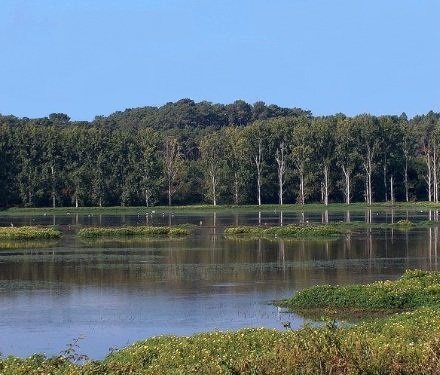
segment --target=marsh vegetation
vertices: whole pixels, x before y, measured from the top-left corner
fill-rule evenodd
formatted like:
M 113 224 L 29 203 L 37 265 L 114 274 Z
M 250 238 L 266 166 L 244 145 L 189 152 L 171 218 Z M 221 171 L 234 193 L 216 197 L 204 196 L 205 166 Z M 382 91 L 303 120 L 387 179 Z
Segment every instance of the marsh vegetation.
M 26 359 L 11 357 L 0 359 L 0 371 L 4 374 L 93 374 L 97 373 L 116 374 L 156 374 L 160 373 L 175 374 L 314 374 L 436 374 L 440 372 L 440 317 L 439 310 L 440 272 L 408 271 L 397 281 L 378 282 L 362 286 L 355 285 L 340 287 L 316 287 L 298 293 L 285 303 L 291 308 L 297 309 L 328 308 L 345 308 L 352 305 L 364 309 L 375 307 L 387 309 L 407 308 L 412 310 L 341 328 L 333 321 L 328 321 L 323 327 L 315 328 L 308 326 L 295 331 L 291 330 L 280 331 L 265 329 L 247 329 L 236 332 L 214 332 L 185 337 L 166 336 L 147 339 L 111 353 L 102 361 L 87 361 L 82 364 L 74 362 L 82 355 L 60 356 L 47 358 L 43 355 L 34 355 Z
M 158 237 L 169 236 L 173 237 L 186 236 L 190 235 L 193 228 L 191 225 L 181 225 L 179 226 L 135 226 L 113 227 L 93 227 L 81 228 L 78 232 L 78 237 L 89 239 L 95 238 L 124 237 Z
M 51 227 L 33 226 L 26 226 L 16 227 L 10 226 L 12 227 L 0 227 L 0 241 L 23 240 L 30 240 L 53 239 L 58 239 L 63 235 L 60 231 L 55 228 Z

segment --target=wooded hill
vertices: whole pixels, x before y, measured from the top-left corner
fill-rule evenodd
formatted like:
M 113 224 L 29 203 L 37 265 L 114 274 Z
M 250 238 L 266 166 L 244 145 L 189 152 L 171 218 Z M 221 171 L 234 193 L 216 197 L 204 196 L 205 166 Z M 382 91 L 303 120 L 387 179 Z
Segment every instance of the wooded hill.
M 31 119 L 0 115 L 0 206 L 100 206 L 209 203 L 216 204 L 234 204 L 328 202 L 355 202 L 427 200 L 439 202 L 439 184 L 440 114 L 432 112 L 409 119 L 405 114 L 380 116 L 366 114 L 350 117 L 340 114 L 315 118 L 310 112 L 297 108 L 284 108 L 259 102 L 252 105 L 240 100 L 227 105 L 183 99 L 163 106 L 129 109 L 106 116 L 98 116 L 92 121 L 74 122 L 65 114 L 54 113 L 45 118 Z

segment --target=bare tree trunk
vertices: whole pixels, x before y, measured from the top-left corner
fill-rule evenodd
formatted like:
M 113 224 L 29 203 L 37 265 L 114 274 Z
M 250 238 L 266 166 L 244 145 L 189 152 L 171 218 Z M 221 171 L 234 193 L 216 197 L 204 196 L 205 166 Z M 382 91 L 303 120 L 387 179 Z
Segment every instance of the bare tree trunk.
M 394 204 L 395 200 L 394 195 L 394 182 L 393 175 L 391 175 L 390 180 L 390 199 L 392 204 Z
M 372 203 L 372 186 L 371 177 L 371 173 L 367 173 L 367 201 L 368 205 L 371 205 Z
M 432 200 L 432 192 L 431 188 L 432 184 L 432 169 L 431 163 L 430 150 L 428 150 L 427 153 L 426 157 L 427 171 L 427 176 L 425 177 L 426 183 L 427 181 L 428 193 L 428 199 L 430 203 Z
M 151 196 L 152 195 L 150 189 L 146 188 L 145 191 L 145 201 L 146 207 L 149 207 L 150 206 L 150 202 Z
M 217 201 L 216 200 L 216 180 L 215 175 L 212 171 L 211 174 L 211 183 L 212 187 L 213 201 L 213 206 L 216 206 Z
M 368 179 L 366 174 L 365 179 L 365 201 L 367 205 L 369 201 L 368 193 L 369 195 L 368 186 Z
M 366 172 L 367 176 L 367 195 L 366 193 L 367 200 L 367 204 L 370 205 L 372 204 L 372 153 L 370 148 L 368 148 L 367 151 L 367 157 L 364 163 L 364 168 Z
M 168 206 L 171 206 L 172 202 L 172 184 L 169 180 L 168 187 Z
M 432 166 L 433 174 L 433 181 L 434 193 L 433 191 L 434 201 L 436 203 L 438 203 L 438 189 L 437 170 L 437 158 L 436 147 L 434 147 L 433 150 Z
M 369 200 L 368 204 L 371 205 L 372 205 L 372 188 L 371 173 L 368 173 L 368 196 Z
M 408 154 L 405 150 L 405 162 L 404 175 L 405 193 L 406 202 L 409 202 L 409 196 L 408 179 Z
M 369 146 L 367 149 L 367 154 L 366 159 L 363 164 L 364 165 L 364 169 L 366 173 L 366 201 L 368 205 L 372 205 L 372 180 L 371 182 L 372 174 L 372 159 L 373 155 Z
M 300 177 L 300 201 L 301 205 L 303 205 L 305 204 L 304 187 L 304 176 L 303 172 L 301 172 Z
M 263 162 L 262 149 L 261 141 L 260 139 L 258 146 L 258 153 L 254 158 L 257 170 L 257 193 L 258 205 L 261 206 L 261 188 L 262 162 Z
M 234 201 L 235 205 L 238 205 L 239 203 L 239 176 L 237 171 L 235 171 L 234 174 Z
M 342 166 L 342 168 L 345 178 L 345 186 L 346 204 L 349 205 L 350 203 L 350 175 L 349 171 L 344 167 L 346 166 Z
M 173 138 L 166 138 L 164 146 L 164 154 L 163 154 L 165 165 L 165 173 L 168 186 L 168 192 L 167 190 L 168 198 L 168 205 L 171 206 L 172 202 L 172 195 L 175 191 L 175 184 L 178 179 L 179 171 L 179 167 L 181 159 L 180 148 L 177 139 Z
M 279 204 L 282 205 L 283 205 L 283 186 L 284 182 L 282 177 L 279 176 Z
M 281 142 L 280 146 L 276 151 L 276 160 L 278 167 L 278 171 L 279 193 L 279 201 L 280 205 L 283 205 L 283 195 L 284 191 L 283 187 L 284 183 L 284 175 L 286 168 L 286 163 L 284 155 L 285 148 L 284 146 L 284 142 Z
M 257 195 L 258 205 L 261 206 L 261 174 L 260 170 L 258 170 L 257 175 Z
M 324 202 L 326 206 L 328 205 L 329 185 L 328 171 L 328 167 L 326 164 L 324 167 Z
M 52 194 L 51 192 L 52 198 L 52 207 L 55 208 L 56 206 L 56 201 L 55 184 L 55 171 L 53 166 L 49 167 L 51 168 L 52 184 Z
M 389 201 L 388 200 L 388 196 L 387 177 L 387 158 L 385 157 L 383 168 L 384 185 L 385 197 L 385 202 Z

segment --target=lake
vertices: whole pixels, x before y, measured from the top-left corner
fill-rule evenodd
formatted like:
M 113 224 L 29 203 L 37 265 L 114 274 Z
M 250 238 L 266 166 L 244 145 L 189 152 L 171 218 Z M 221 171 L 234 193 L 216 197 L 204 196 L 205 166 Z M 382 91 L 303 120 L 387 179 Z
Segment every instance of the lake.
M 66 210 L 66 214 L 54 216 L 0 216 L 0 225 L 58 225 L 64 234 L 63 240 L 46 243 L 0 243 L 0 352 L 5 355 L 27 356 L 35 352 L 57 355 L 78 338 L 79 351 L 95 359 L 103 358 L 112 349 L 125 346 L 137 340 L 164 334 L 187 335 L 209 330 L 234 330 L 246 327 L 268 327 L 283 329 L 283 322 L 290 322 L 295 329 L 306 322 L 299 316 L 281 311 L 270 302 L 290 296 L 296 291 L 317 284 L 343 284 L 357 282 L 364 283 L 382 279 L 396 279 L 406 268 L 438 269 L 439 226 L 409 230 L 387 229 L 363 229 L 333 240 L 304 240 L 228 239 L 222 235 L 227 225 L 275 225 L 301 222 L 331 222 L 345 220 L 370 220 L 374 222 L 393 222 L 401 219 L 418 220 L 438 220 L 438 212 L 423 210 L 403 210 L 307 212 L 283 212 L 275 211 L 198 213 L 186 214 L 153 212 L 149 209 L 136 215 L 72 215 Z M 192 222 L 198 227 L 190 238 L 177 239 L 101 241 L 88 242 L 77 239 L 74 234 L 78 225 L 172 225 Z

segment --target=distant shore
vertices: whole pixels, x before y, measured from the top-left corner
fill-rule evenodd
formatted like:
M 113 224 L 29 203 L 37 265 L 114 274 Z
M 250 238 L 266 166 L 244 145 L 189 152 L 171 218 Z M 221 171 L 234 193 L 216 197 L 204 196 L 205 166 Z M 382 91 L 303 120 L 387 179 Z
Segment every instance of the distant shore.
M 32 208 L 16 207 L 0 210 L 0 216 L 39 215 L 65 215 L 78 214 L 83 215 L 106 214 L 124 214 L 137 215 L 171 213 L 183 213 L 187 214 L 209 212 L 253 212 L 258 211 L 265 212 L 272 211 L 281 212 L 326 211 L 361 211 L 369 209 L 373 210 L 392 209 L 440 209 L 440 203 L 426 202 L 396 202 L 393 204 L 389 202 L 378 202 L 371 205 L 363 203 L 353 203 L 349 205 L 342 203 L 332 203 L 327 206 L 321 203 L 309 203 L 304 205 L 298 204 L 287 204 L 281 205 L 277 204 L 249 205 L 219 205 L 215 206 L 207 204 L 195 205 L 167 206 L 122 206 L 100 207 L 38 207 Z

